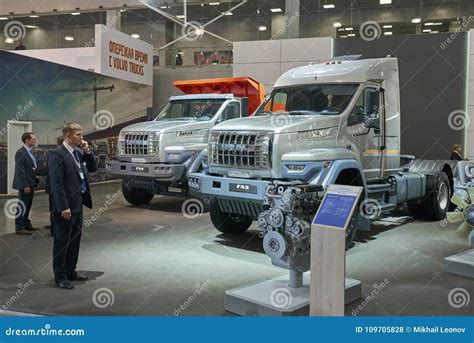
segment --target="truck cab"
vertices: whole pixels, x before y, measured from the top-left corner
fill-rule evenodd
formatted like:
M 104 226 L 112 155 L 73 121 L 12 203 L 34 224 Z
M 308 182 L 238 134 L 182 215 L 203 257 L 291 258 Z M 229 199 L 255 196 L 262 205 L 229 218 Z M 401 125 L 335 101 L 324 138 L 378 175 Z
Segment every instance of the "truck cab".
M 329 184 L 343 184 L 363 187 L 363 196 L 346 234 L 346 246 L 350 247 L 356 230 L 369 230 L 371 220 L 406 203 L 413 214 L 437 220 L 443 219 L 449 207 L 456 165 L 449 161 L 424 161 L 400 155 L 400 103 L 397 58 L 363 59 L 336 59 L 289 70 L 278 79 L 272 91 L 252 117 L 231 120 L 211 128 L 208 147 L 203 160 L 203 172 L 191 174 L 189 180 L 192 195 L 211 198 L 210 216 L 215 227 L 223 233 L 236 234 L 246 231 L 254 220 L 258 222 L 264 242 L 264 249 L 278 265 L 300 264 L 302 270 L 308 267 L 300 261 L 308 261 L 311 221 L 319 206 Z M 273 241 L 265 240 L 265 236 L 270 233 Z
M 178 81 L 173 84 L 187 94 L 170 97 L 169 102 L 154 120 L 135 124 L 123 128 L 119 135 L 116 159 L 108 163 L 109 170 L 123 179 L 122 190 L 127 201 L 135 206 L 149 203 L 155 194 L 185 197 L 188 193 L 187 178 L 190 173 L 201 169 L 202 150 L 206 148 L 210 129 L 215 125 L 231 119 L 245 117 L 257 108 L 264 96 L 264 87 L 252 78 L 233 78 L 183 81 Z

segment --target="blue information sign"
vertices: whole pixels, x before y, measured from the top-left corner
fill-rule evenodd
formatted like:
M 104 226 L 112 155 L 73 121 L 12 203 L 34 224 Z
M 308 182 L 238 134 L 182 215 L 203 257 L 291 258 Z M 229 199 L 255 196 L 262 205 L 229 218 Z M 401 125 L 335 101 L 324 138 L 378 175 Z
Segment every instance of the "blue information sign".
M 328 193 L 323 200 L 318 212 L 313 221 L 313 224 L 320 225 L 335 227 L 342 229 L 345 229 L 345 226 L 348 220 L 351 215 L 352 209 L 354 205 L 357 201 L 357 196 L 351 195 L 336 194 L 332 193 Z

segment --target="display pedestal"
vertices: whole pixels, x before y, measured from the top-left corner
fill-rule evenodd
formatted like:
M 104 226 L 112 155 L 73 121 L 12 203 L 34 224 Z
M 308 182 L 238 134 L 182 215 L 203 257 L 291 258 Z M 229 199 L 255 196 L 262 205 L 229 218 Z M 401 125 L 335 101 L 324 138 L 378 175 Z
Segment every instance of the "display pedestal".
M 310 272 L 303 273 L 303 287 L 291 288 L 288 286 L 289 282 L 288 275 L 232 289 L 225 292 L 225 309 L 230 312 L 244 316 L 296 316 L 300 315 L 309 316 L 310 284 Z M 362 298 L 362 286 L 360 281 L 347 278 L 345 280 L 345 305 Z
M 474 249 L 471 249 L 464 252 L 454 255 L 445 258 L 445 271 L 449 273 L 474 278 Z

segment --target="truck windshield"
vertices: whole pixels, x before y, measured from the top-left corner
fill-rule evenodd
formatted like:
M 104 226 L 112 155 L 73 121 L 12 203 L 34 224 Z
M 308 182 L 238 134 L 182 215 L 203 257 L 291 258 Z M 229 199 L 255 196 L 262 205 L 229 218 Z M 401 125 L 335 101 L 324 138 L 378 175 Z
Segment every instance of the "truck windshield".
M 355 93 L 359 85 L 357 84 L 314 84 L 309 85 L 275 88 L 256 112 L 254 116 L 261 116 L 270 114 L 276 112 L 286 112 L 295 115 L 339 115 L 345 110 Z
M 156 119 L 157 121 L 168 120 L 192 120 L 207 121 L 212 119 L 224 102 L 224 99 L 195 99 L 193 100 L 172 100 L 158 116 Z

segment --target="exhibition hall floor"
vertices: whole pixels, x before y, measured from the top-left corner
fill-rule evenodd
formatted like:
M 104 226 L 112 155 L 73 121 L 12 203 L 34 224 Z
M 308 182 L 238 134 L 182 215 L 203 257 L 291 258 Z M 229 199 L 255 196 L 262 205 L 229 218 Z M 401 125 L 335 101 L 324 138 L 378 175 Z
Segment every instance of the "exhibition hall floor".
M 93 186 L 94 210 L 85 210 L 84 220 L 88 220 L 97 211 L 102 212 L 94 222 L 84 230 L 78 268 L 90 277 L 89 281 L 77 283 L 74 290 L 56 289 L 52 276 L 52 239 L 44 228 L 30 237 L 15 235 L 13 219 L 0 218 L 0 311 L 7 303 L 10 310 L 47 315 L 190 315 L 233 315 L 224 310 L 224 290 L 287 274 L 286 270 L 272 266 L 268 257 L 264 254 L 256 226 L 241 236 L 230 239 L 222 235 L 214 229 L 207 213 L 190 220 L 181 214 L 182 199 L 156 197 L 150 206 L 134 207 L 129 205 L 121 195 L 115 199 L 121 183 L 110 183 Z M 443 258 L 466 249 L 466 242 L 455 235 L 455 226 L 438 223 L 414 221 L 408 218 L 404 224 L 390 225 L 388 220 L 377 224 L 371 235 L 364 235 L 347 254 L 347 275 L 363 282 L 363 299 L 346 307 L 346 315 L 402 316 L 415 315 L 472 315 L 474 310 L 474 298 L 467 307 L 455 308 L 447 296 L 452 290 L 461 286 L 474 296 L 473 280 L 443 272 Z M 49 221 L 48 202 L 46 194 L 37 194 L 34 200 L 32 215 L 34 226 L 44 226 Z M 107 199 L 111 205 L 104 211 Z M 6 200 L 1 198 L 2 208 Z

